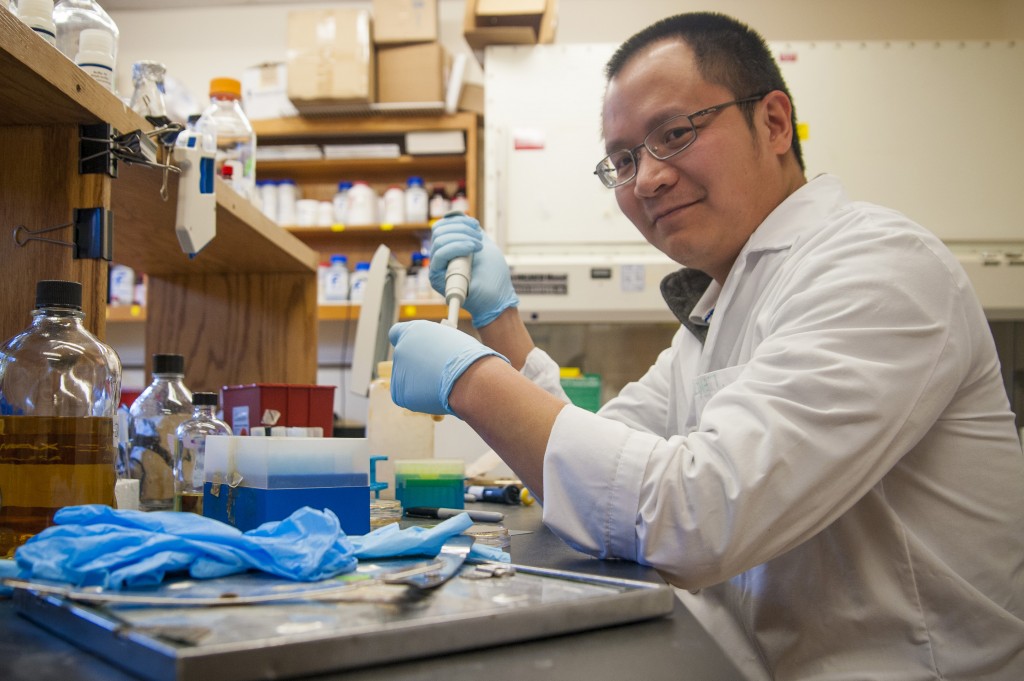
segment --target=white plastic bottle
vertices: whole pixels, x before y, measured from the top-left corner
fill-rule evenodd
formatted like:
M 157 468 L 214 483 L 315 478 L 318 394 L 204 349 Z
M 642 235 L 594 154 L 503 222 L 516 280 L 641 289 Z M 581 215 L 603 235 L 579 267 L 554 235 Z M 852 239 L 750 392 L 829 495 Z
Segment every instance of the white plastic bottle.
M 408 178 L 405 194 L 406 218 L 407 223 L 424 223 L 428 222 L 429 198 L 423 182 L 422 178 L 418 176 L 413 176 Z
M 56 27 L 53 17 L 54 4 L 52 0 L 22 0 L 17 8 L 17 15 L 20 20 L 27 25 L 39 36 L 45 40 L 51 45 L 56 47 Z
M 231 186 L 242 196 L 250 200 L 255 192 L 256 164 L 256 135 L 241 106 L 241 83 L 235 78 L 213 78 L 210 83 L 210 93 L 211 103 L 196 123 L 197 130 L 215 136 L 217 149 L 215 165 L 218 175 L 227 176 L 223 166 L 230 165 Z
M 343 255 L 331 255 L 330 264 L 324 275 L 324 303 L 329 304 L 336 304 L 345 302 L 349 299 L 350 279 L 349 275 L 347 257 Z
M 53 17 L 56 27 L 56 46 L 68 59 L 75 61 L 80 49 L 80 35 L 86 29 L 103 30 L 111 36 L 113 61 L 116 62 L 119 33 L 118 26 L 95 0 L 58 0 L 54 3 Z M 114 77 L 112 81 L 116 84 L 116 65 Z
M 456 211 L 469 214 L 469 204 L 465 180 L 459 180 L 456 192 L 452 196 L 450 208 L 451 211 Z
M 297 219 L 297 201 L 299 197 L 299 192 L 295 181 L 291 179 L 284 179 L 279 182 L 277 186 L 277 206 L 278 214 L 277 221 L 279 225 L 286 226 L 295 226 Z
M 351 278 L 350 291 L 350 300 L 353 302 L 361 302 L 365 294 L 365 289 L 369 276 L 370 262 L 358 262 Z
M 368 389 L 367 442 L 369 454 L 387 456 L 389 460 L 380 462 L 377 468 L 377 479 L 388 483 L 389 487 L 381 492 L 381 497 L 391 499 L 395 497 L 394 462 L 403 459 L 428 459 L 434 457 L 434 432 L 436 420 L 433 416 L 408 410 L 398 406 L 391 400 L 390 385 L 392 362 L 379 362 L 377 368 L 378 378 L 372 381 Z
M 355 181 L 347 193 L 346 224 L 352 226 L 372 226 L 378 224 L 378 198 L 376 193 L 365 181 Z
M 131 267 L 121 264 L 114 264 L 109 269 L 109 305 L 114 306 L 131 306 L 135 299 L 135 292 L 136 276 L 134 271 Z
M 278 222 L 278 183 L 273 180 L 258 180 L 256 184 L 261 200 L 260 206 L 263 213 L 271 220 Z
M 349 181 L 340 181 L 337 186 L 337 191 L 334 195 L 332 200 L 333 208 L 333 220 L 335 224 L 343 225 L 347 224 L 348 209 L 347 211 L 348 193 L 354 184 Z
M 430 220 L 437 220 L 441 218 L 451 210 L 451 204 L 444 185 L 435 185 L 429 199 L 428 206 L 428 214 Z
M 382 222 L 386 224 L 404 224 L 406 221 L 405 204 L 405 192 L 399 185 L 390 185 L 383 195 L 383 207 Z
M 79 50 L 75 59 L 76 64 L 95 80 L 112 92 L 114 91 L 114 53 L 113 38 L 110 33 L 102 29 L 85 29 L 80 33 Z

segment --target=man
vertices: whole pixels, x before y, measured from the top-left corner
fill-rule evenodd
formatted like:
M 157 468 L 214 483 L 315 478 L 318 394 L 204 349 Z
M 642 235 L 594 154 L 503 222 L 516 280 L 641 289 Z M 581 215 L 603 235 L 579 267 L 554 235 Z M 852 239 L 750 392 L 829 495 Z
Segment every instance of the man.
M 763 39 L 744 25 L 721 15 L 701 13 L 664 19 L 625 42 L 609 62 L 602 120 L 608 154 L 595 171 L 645 238 L 686 268 L 665 280 L 662 290 L 683 326 L 647 373 L 594 415 L 565 403 L 554 362 L 533 345 L 519 316 L 504 259 L 471 218 L 448 219 L 437 227 L 431 260 L 432 280 L 440 288 L 450 258 L 475 251 L 467 308 L 483 342 L 426 320 L 396 325 L 393 395 L 398 403 L 421 411 L 454 413 L 471 425 L 544 501 L 544 521 L 570 544 L 595 556 L 624 558 L 655 566 L 753 679 L 1024 679 L 1024 461 L 986 319 L 958 262 L 933 235 L 894 211 L 848 199 L 836 177 L 804 178 L 790 95 Z

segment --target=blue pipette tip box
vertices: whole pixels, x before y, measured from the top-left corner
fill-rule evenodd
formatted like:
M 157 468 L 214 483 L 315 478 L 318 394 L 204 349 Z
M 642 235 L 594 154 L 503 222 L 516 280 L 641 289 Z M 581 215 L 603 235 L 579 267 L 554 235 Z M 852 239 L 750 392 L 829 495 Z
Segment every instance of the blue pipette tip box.
M 329 509 L 336 514 L 345 533 L 351 535 L 362 535 L 370 532 L 370 489 L 367 475 L 360 473 L 320 475 L 273 475 L 268 480 L 268 489 L 229 485 L 207 482 L 204 487 L 203 515 L 222 521 L 244 532 L 253 529 L 266 522 L 283 520 L 305 505 L 318 510 Z

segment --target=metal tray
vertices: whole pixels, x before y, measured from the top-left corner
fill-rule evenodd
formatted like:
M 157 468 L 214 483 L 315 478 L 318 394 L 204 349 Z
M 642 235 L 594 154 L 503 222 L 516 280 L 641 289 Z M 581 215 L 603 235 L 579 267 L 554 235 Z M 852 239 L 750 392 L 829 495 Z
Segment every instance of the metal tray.
M 204 581 L 178 580 L 132 596 L 151 597 L 155 603 L 116 603 L 117 592 L 106 602 L 85 602 L 82 598 L 98 598 L 95 591 L 79 590 L 60 595 L 17 587 L 13 599 L 20 612 L 41 626 L 141 678 L 162 681 L 209 678 L 225 681 L 252 679 L 278 679 L 383 664 L 587 630 L 668 615 L 674 607 L 674 593 L 665 585 L 515 565 L 513 574 L 490 576 L 488 571 L 501 564 L 464 565 L 457 576 L 434 590 L 422 591 L 381 582 L 379 575 L 408 566 L 396 560 L 361 564 L 357 573 L 318 583 L 296 583 L 256 574 Z M 266 597 L 281 600 L 243 605 L 208 605 L 213 602 L 257 601 Z

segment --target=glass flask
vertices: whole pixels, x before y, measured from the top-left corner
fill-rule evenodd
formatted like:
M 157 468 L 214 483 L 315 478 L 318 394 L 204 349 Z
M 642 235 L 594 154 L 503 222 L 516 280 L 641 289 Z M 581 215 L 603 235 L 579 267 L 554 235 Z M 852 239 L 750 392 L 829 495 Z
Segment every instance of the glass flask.
M 192 417 L 179 425 L 176 430 L 176 445 L 174 461 L 174 510 L 203 514 L 204 475 L 206 438 L 210 435 L 232 435 L 231 427 L 216 416 L 218 396 L 215 392 L 195 392 L 192 396 L 194 408 Z
M 144 511 L 172 510 L 174 502 L 174 453 L 177 441 L 176 432 L 178 426 L 193 414 L 192 394 L 184 384 L 184 356 L 175 354 L 154 354 L 153 359 L 153 381 L 131 405 L 129 421 L 129 475 L 140 482 L 140 509 Z
M 30 326 L 0 347 L 0 490 L 0 557 L 10 557 L 18 546 L 53 523 L 53 514 L 63 506 L 84 504 L 112 504 L 114 499 L 116 442 L 115 416 L 120 398 L 121 362 L 115 351 L 83 327 L 82 288 L 79 282 L 47 280 L 37 282 L 35 307 Z

